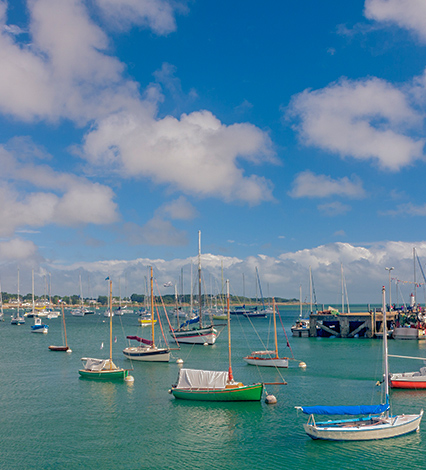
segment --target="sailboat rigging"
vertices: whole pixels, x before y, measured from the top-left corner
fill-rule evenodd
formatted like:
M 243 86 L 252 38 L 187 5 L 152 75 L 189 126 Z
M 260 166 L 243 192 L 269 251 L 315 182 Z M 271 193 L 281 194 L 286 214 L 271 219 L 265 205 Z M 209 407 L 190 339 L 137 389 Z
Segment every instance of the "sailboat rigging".
M 64 305 L 62 301 L 60 301 L 61 305 L 62 323 L 62 327 L 65 345 L 59 346 L 55 346 L 53 345 L 49 346 L 49 350 L 54 351 L 64 351 L 71 354 L 72 350 L 68 347 L 67 339 L 66 326 L 65 320 Z
M 109 359 L 104 360 L 93 358 L 80 358 L 84 363 L 84 368 L 79 370 L 80 376 L 84 378 L 107 380 L 131 380 L 134 378 L 128 375 L 128 370 L 120 368 L 113 363 L 112 358 L 112 316 L 110 316 L 109 325 L 110 323 L 109 334 Z M 108 276 L 105 280 L 109 280 L 109 295 L 110 307 L 112 304 L 112 281 Z
M 198 317 L 190 318 L 183 323 L 176 329 L 171 328 L 170 332 L 174 341 L 178 343 L 199 344 L 204 344 L 213 345 L 221 332 L 212 324 L 203 327 L 202 298 L 201 264 L 201 231 L 198 232 L 199 237 L 198 262 L 198 296 L 199 312 Z
M 230 319 L 229 296 L 229 282 L 227 279 L 227 301 L 228 323 L 228 358 L 229 364 L 228 371 L 216 371 L 189 369 L 181 369 L 179 372 L 178 382 L 168 391 L 177 399 L 205 401 L 260 401 L 263 390 L 263 383 L 258 383 L 244 387 L 242 383 L 234 381 L 231 362 L 231 338 Z
M 391 416 L 389 412 L 390 407 L 389 390 L 388 353 L 387 341 L 386 308 L 385 288 L 382 287 L 382 303 L 384 328 L 383 341 L 384 383 L 384 390 L 385 398 L 384 403 L 378 405 L 360 406 L 325 406 L 295 407 L 304 413 L 310 415 L 308 421 L 304 426 L 305 432 L 313 439 L 350 441 L 361 440 L 374 440 L 401 436 L 418 430 L 423 413 L 408 415 L 404 414 Z M 329 415 L 338 415 L 367 416 L 343 420 L 331 420 L 324 422 L 315 422 L 314 414 Z
M 137 336 L 127 336 L 127 339 L 134 340 L 140 343 L 141 345 L 134 347 L 128 347 L 123 350 L 123 354 L 129 359 L 138 361 L 153 362 L 169 362 L 170 358 L 170 350 L 168 347 L 164 348 L 160 348 L 155 345 L 154 324 L 155 324 L 154 317 L 154 306 L 153 283 L 153 269 L 151 265 L 151 341 Z

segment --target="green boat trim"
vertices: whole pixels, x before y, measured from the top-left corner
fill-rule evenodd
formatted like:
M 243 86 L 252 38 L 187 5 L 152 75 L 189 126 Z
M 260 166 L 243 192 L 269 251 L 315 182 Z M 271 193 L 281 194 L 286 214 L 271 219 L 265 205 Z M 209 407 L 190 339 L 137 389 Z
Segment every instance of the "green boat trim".
M 92 370 L 82 369 L 79 372 L 80 376 L 84 378 L 94 379 L 101 380 L 119 380 L 124 379 L 128 376 L 129 370 L 123 369 L 101 370 L 96 371 Z
M 189 389 L 173 387 L 170 391 L 176 399 L 181 399 L 199 401 L 219 401 L 223 402 L 240 401 L 260 401 L 263 393 L 263 383 L 259 383 L 247 386 L 239 386 L 230 388 L 218 389 Z

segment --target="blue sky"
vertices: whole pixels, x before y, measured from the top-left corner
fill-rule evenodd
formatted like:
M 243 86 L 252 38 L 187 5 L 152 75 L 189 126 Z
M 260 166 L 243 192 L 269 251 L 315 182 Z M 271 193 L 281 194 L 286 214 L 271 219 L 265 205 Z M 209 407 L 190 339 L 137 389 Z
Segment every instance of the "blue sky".
M 53 292 L 68 294 L 77 292 L 80 273 L 91 295 L 104 294 L 106 275 L 126 285 L 126 293 L 142 292 L 148 265 L 153 264 L 158 281 L 178 283 L 182 270 L 186 279 L 198 249 L 198 229 L 202 232 L 203 265 L 207 286 L 212 278 L 220 281 L 222 268 L 234 294 L 242 294 L 244 274 L 246 295 L 255 295 L 255 267 L 259 269 L 264 293 L 288 298 L 299 297 L 299 285 L 307 293 L 309 265 L 313 270 L 318 301 L 324 303 L 340 302 L 340 267 L 343 263 L 350 302 L 380 302 L 381 286 L 389 281 L 385 267 L 394 266 L 393 277 L 400 280 L 401 295 L 407 302 L 413 276 L 412 248 L 426 263 L 424 180 L 424 121 L 426 113 L 426 5 L 423 0 L 266 1 L 64 0 L 0 1 L 0 221 L 0 273 L 3 291 L 16 292 L 16 272 L 20 267 L 22 293 L 31 290 L 31 269 L 36 272 L 36 292 L 43 293 L 47 274 L 51 274 Z

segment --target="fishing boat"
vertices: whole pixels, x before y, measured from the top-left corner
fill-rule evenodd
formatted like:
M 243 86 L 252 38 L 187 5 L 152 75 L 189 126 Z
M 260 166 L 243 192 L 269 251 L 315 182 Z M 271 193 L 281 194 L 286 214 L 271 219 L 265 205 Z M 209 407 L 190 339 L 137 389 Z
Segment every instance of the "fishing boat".
M 313 439 L 349 441 L 382 439 L 401 436 L 418 430 L 423 414 L 423 410 L 418 414 L 412 414 L 390 415 L 388 356 L 386 325 L 386 308 L 385 289 L 383 286 L 382 295 L 384 332 L 383 339 L 384 385 L 385 402 L 378 405 L 354 406 L 327 406 L 295 407 L 309 415 L 308 423 L 304 425 L 305 432 Z M 339 420 L 331 420 L 323 422 L 315 422 L 314 414 L 327 415 L 344 415 L 359 416 L 355 418 Z
M 252 352 L 251 355 L 244 357 L 244 359 L 248 364 L 253 365 L 267 367 L 271 367 L 288 368 L 289 361 L 289 357 L 279 357 L 278 352 L 277 328 L 276 325 L 276 311 L 275 300 L 273 297 L 273 303 L 272 307 L 273 311 L 273 316 L 274 336 L 275 348 L 273 351 L 269 350 L 257 351 Z
M 228 371 L 212 371 L 208 370 L 184 369 L 180 370 L 177 384 L 172 386 L 169 392 L 177 399 L 205 401 L 260 401 L 263 390 L 263 383 L 258 383 L 247 386 L 235 381 L 233 377 L 231 362 L 231 338 L 229 306 L 229 281 L 227 281 L 228 330 L 228 350 L 229 366 Z
M 204 327 L 202 322 L 203 316 L 202 308 L 201 279 L 201 233 L 199 230 L 198 271 L 198 293 L 199 313 L 198 317 L 193 318 L 186 321 L 177 328 L 171 328 L 170 332 L 173 339 L 176 343 L 199 344 L 204 344 L 213 345 L 221 332 L 212 324 Z
M 61 302 L 62 318 L 62 332 L 65 345 L 57 346 L 53 345 L 49 346 L 49 350 L 54 351 L 64 351 L 70 353 L 72 352 L 70 348 L 68 346 L 67 340 L 66 325 L 65 320 L 64 307 L 63 302 Z
M 169 362 L 170 358 L 170 348 L 160 348 L 155 345 L 154 324 L 154 306 L 153 283 L 153 269 L 151 265 L 151 341 L 137 336 L 127 336 L 127 339 L 136 341 L 141 345 L 134 347 L 128 347 L 123 350 L 123 354 L 129 359 L 138 361 L 153 362 Z
M 110 316 L 110 330 L 109 353 L 109 359 L 103 360 L 104 359 L 88 358 L 84 357 L 80 359 L 84 362 L 84 368 L 79 370 L 80 376 L 84 378 L 106 380 L 126 380 L 129 371 L 125 369 L 120 368 L 113 363 L 112 358 L 112 316 Z M 109 277 L 105 280 L 109 280 L 109 293 L 110 305 L 112 305 L 112 281 Z
M 38 333 L 47 334 L 49 326 L 45 324 L 43 324 L 40 318 L 36 317 L 35 317 L 34 321 L 34 325 L 31 325 L 31 332 L 34 333 Z
M 16 316 L 13 315 L 11 319 L 11 323 L 12 325 L 16 325 L 25 324 L 25 318 L 20 316 L 20 291 L 19 272 L 19 268 L 18 270 L 17 290 L 17 311 Z

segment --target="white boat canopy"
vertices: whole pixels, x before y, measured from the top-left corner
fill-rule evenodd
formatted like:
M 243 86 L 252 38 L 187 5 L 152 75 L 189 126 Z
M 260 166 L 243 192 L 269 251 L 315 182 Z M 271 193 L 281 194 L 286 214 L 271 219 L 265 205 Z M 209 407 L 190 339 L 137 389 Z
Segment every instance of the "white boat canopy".
M 177 388 L 184 389 L 224 389 L 228 380 L 228 372 L 224 371 L 213 371 L 189 369 L 184 369 L 180 370 Z

